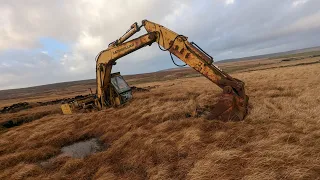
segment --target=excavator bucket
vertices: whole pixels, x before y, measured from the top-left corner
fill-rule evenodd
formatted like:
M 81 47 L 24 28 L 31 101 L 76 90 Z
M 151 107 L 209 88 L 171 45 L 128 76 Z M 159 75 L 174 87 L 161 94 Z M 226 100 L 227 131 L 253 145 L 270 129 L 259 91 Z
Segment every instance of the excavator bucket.
M 210 113 L 209 114 L 206 118 L 210 120 L 214 119 L 218 119 L 224 121 L 240 121 L 244 119 L 247 114 L 248 110 L 248 99 L 249 99 L 247 95 L 243 98 L 233 93 L 226 93 L 224 92 L 220 97 L 217 104 L 216 104 L 210 109 Z

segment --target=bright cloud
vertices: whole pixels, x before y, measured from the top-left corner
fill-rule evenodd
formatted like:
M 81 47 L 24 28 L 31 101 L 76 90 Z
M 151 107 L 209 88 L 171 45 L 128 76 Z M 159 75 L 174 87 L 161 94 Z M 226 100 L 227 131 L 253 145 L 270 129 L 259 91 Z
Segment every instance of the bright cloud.
M 102 50 L 107 48 L 109 43 L 115 40 L 125 33 L 132 23 L 147 19 L 161 24 L 181 34 L 188 36 L 190 41 L 196 42 L 218 60 L 229 58 L 240 57 L 320 45 L 318 41 L 320 37 L 319 12 L 320 0 L 297 0 L 293 1 L 263 0 L 248 0 L 237 3 L 233 0 L 203 0 L 199 1 L 191 0 L 139 0 L 135 1 L 127 0 L 80 0 L 32 1 L 2 0 L 0 4 L 0 89 L 30 86 L 65 81 L 95 78 L 95 57 Z M 115 71 L 120 71 L 124 74 L 149 72 L 174 67 L 167 53 L 160 51 L 155 43 L 152 47 L 146 47 L 119 60 L 114 68 Z M 141 31 L 139 35 L 146 32 Z
M 227 5 L 235 3 L 234 2 L 234 0 L 226 0 L 226 3 Z
M 296 0 L 291 4 L 296 7 L 297 6 L 305 4 L 305 3 L 309 1 L 307 0 Z

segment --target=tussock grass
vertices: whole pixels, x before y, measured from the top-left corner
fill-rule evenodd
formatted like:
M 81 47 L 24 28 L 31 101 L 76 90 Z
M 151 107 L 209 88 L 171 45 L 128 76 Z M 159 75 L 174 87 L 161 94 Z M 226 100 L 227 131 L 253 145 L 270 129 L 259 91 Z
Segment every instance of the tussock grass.
M 250 112 L 246 119 L 240 122 L 232 122 L 208 121 L 201 117 L 191 117 L 185 116 L 197 107 L 211 106 L 217 99 L 217 95 L 221 90 L 204 78 L 200 77 L 142 84 L 148 86 L 160 85 L 148 92 L 137 92 L 133 101 L 119 109 L 108 109 L 103 111 L 90 113 L 67 115 L 54 114 L 10 129 L 1 133 L 0 144 L 0 179 L 141 179 L 316 179 L 320 177 L 320 105 L 320 64 L 309 65 L 232 74 L 237 78 L 241 79 L 246 82 L 247 92 L 250 98 Z M 109 148 L 82 159 L 76 159 L 58 156 L 62 147 L 77 141 L 88 139 L 96 137 Z M 45 167 L 38 164 L 49 159 L 51 163 Z

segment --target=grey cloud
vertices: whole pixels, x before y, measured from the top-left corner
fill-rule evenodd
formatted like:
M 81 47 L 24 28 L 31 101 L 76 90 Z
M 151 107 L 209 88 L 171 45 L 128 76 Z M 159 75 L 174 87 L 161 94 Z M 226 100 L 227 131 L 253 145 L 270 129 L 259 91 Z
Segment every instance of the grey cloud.
M 137 1 L 124 0 L 92 1 L 64 0 L 48 1 L 32 0 L 28 1 L 8 0 L 0 0 L 0 76 L 0 89 L 11 87 L 19 87 L 63 81 L 76 80 L 95 77 L 95 64 L 94 59 L 97 53 L 103 49 L 107 48 L 108 44 L 122 35 L 130 26 L 134 22 L 148 19 L 161 24 L 181 34 L 188 36 L 190 41 L 194 41 L 218 60 L 229 58 L 248 56 L 289 50 L 320 45 L 318 41 L 320 29 L 320 0 L 285 0 L 281 1 L 275 0 L 234 0 L 233 4 L 227 5 L 225 0 L 181 1 L 183 0 L 172 1 L 168 0 L 160 1 L 141 0 Z M 120 71 L 125 74 L 155 71 L 160 69 L 174 67 L 167 53 L 160 52 L 156 44 L 129 55 L 118 61 L 114 71 Z M 70 52 L 63 52 L 64 56 L 60 59 L 55 59 L 42 53 L 22 53 L 26 51 L 33 51 L 41 46 L 38 41 L 40 37 L 49 37 L 70 45 Z M 45 78 L 45 74 L 51 74 Z

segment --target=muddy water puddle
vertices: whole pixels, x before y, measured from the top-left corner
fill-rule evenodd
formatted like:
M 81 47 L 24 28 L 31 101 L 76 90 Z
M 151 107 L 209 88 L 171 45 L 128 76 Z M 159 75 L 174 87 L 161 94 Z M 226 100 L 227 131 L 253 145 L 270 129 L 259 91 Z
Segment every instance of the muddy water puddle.
M 103 145 L 103 143 L 96 138 L 92 138 L 92 139 L 87 140 L 74 143 L 70 145 L 62 147 L 61 150 L 61 154 L 59 154 L 59 155 L 42 162 L 39 163 L 40 166 L 45 167 L 50 167 L 55 160 L 60 157 L 67 157 L 78 158 L 82 159 L 92 154 L 99 152 L 108 148 L 108 146 Z
M 61 156 L 66 156 L 76 158 L 84 158 L 94 153 L 101 151 L 105 148 L 100 141 L 96 138 L 93 138 L 88 140 L 75 143 L 61 148 L 62 153 Z

